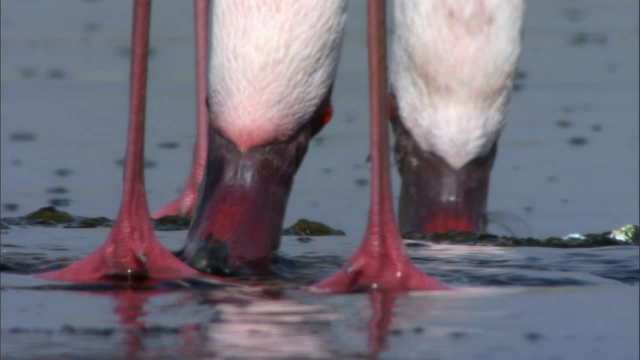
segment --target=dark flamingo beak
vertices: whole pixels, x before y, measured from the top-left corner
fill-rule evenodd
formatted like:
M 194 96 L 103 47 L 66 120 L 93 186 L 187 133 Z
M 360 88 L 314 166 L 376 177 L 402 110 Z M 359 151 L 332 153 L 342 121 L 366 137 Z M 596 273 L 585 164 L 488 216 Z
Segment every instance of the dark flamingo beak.
M 207 80 L 206 70 L 208 41 L 206 31 L 211 29 L 208 9 L 196 13 L 199 23 L 197 40 L 198 96 L 198 138 L 194 152 L 193 167 L 182 194 L 177 199 L 155 213 L 156 217 L 168 215 L 193 215 L 187 242 L 181 253 L 182 259 L 198 270 L 209 273 L 233 275 L 270 273 L 274 254 L 278 249 L 285 210 L 295 174 L 307 150 L 309 140 L 332 118 L 332 109 L 330 101 L 331 88 L 327 89 L 323 98 L 312 113 L 299 120 L 305 120 L 294 133 L 265 143 L 246 145 L 217 126 L 219 120 L 216 105 L 205 104 L 207 93 Z
M 226 275 L 260 274 L 269 273 L 274 254 L 278 250 L 285 211 L 294 176 L 306 153 L 309 141 L 332 117 L 329 93 L 315 113 L 300 129 L 287 140 L 273 143 L 242 151 L 232 142 L 211 126 L 209 130 L 209 150 L 205 174 L 201 187 L 200 197 L 182 256 L 188 264 L 203 272 Z
M 412 136 L 406 129 L 394 110 L 392 124 L 396 137 L 395 149 L 397 165 L 402 179 L 402 185 L 399 206 L 399 222 L 402 233 L 414 233 L 423 234 L 453 230 L 477 232 L 483 231 L 485 226 L 484 222 L 490 175 L 497 149 L 497 143 L 485 154 L 476 158 L 459 169 L 452 168 L 443 158 L 434 153 L 423 151 Z

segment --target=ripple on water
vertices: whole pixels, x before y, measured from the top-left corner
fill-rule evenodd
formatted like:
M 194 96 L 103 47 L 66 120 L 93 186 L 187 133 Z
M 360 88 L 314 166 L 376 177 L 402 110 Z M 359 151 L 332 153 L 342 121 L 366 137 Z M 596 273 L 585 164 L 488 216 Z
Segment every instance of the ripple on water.
M 638 257 L 638 246 L 627 244 L 638 241 L 636 228 L 623 227 L 632 236 L 626 241 L 610 237 L 610 233 L 544 239 L 520 238 L 458 232 L 450 232 L 425 236 L 412 236 L 414 240 L 405 240 L 410 256 L 421 269 L 451 285 L 496 286 L 551 286 L 605 284 L 615 282 L 640 283 L 640 261 Z M 0 272 L 30 274 L 60 268 L 80 258 L 100 245 L 106 236 L 103 230 L 98 234 L 89 229 L 111 227 L 113 221 L 105 218 L 87 218 L 75 216 L 52 207 L 45 207 L 22 217 L 0 219 L 3 226 L 2 254 L 0 265 Z M 274 265 L 275 272 L 292 284 L 303 286 L 319 280 L 339 270 L 353 252 L 358 243 L 340 231 L 317 222 L 303 219 L 283 232 L 295 236 L 284 236 L 278 260 Z M 165 236 L 173 242 L 168 248 L 179 248 L 182 244 L 191 219 L 180 217 L 166 217 L 155 221 L 156 230 L 172 231 Z M 304 242 L 298 239 L 298 235 L 305 235 Z M 55 229 L 57 236 L 53 237 L 51 229 Z

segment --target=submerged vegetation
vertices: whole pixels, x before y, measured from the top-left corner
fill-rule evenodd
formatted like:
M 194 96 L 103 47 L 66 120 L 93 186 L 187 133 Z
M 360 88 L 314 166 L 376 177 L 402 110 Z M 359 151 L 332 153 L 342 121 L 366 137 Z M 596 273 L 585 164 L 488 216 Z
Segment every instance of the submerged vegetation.
M 344 236 L 345 232 L 341 230 L 331 228 L 331 227 L 323 223 L 306 219 L 300 219 L 291 226 L 283 230 L 283 235 L 302 236 Z
M 627 225 L 613 231 L 594 234 L 573 234 L 563 237 L 551 237 L 544 239 L 537 239 L 529 237 L 523 238 L 468 232 L 449 231 L 447 232 L 424 235 L 408 233 L 403 234 L 403 238 L 407 239 L 423 241 L 430 243 L 443 244 L 464 245 L 485 246 L 509 247 L 540 247 L 563 248 L 584 248 L 623 245 L 640 245 L 640 233 L 638 225 Z
M 112 227 L 113 221 L 105 217 L 98 217 L 92 218 L 88 217 L 74 216 L 64 211 L 59 210 L 53 206 L 48 206 L 37 210 L 26 215 L 18 217 L 4 217 L 0 219 L 3 229 L 7 229 L 13 226 L 18 226 L 22 227 L 31 226 L 45 226 L 71 228 L 85 228 Z
M 39 209 L 24 216 L 14 217 L 4 217 L 0 219 L 0 223 L 1 229 L 6 230 L 14 226 L 18 227 L 41 226 L 49 227 L 80 228 L 112 227 L 114 221 L 105 217 L 88 217 L 76 216 L 64 211 L 62 211 L 53 206 L 48 206 Z M 306 219 L 300 219 L 290 227 L 283 229 L 282 235 L 299 236 L 334 236 L 345 235 L 344 231 L 332 228 L 320 222 Z M 190 227 L 191 218 L 182 216 L 165 216 L 158 219 L 153 219 L 154 227 L 155 231 L 175 231 L 186 230 Z
M 480 246 L 515 247 L 583 248 L 622 245 L 631 245 L 640 246 L 640 229 L 638 225 L 632 224 L 610 231 L 594 234 L 573 234 L 563 237 L 552 237 L 544 239 L 539 239 L 528 237 L 522 238 L 479 233 L 451 231 L 424 235 L 412 233 L 404 233 L 402 238 L 438 244 L 450 244 Z M 4 217 L 0 219 L 0 228 L 5 231 L 13 227 L 23 227 L 38 226 L 72 228 L 87 228 L 112 227 L 113 220 L 103 217 L 85 217 L 72 215 L 49 205 L 21 217 Z M 317 236 L 344 236 L 346 232 L 331 227 L 320 222 L 306 219 L 301 219 L 281 232 L 285 236 L 298 236 L 302 237 Z M 192 218 L 179 216 L 167 216 L 153 220 L 155 231 L 173 231 L 188 230 Z

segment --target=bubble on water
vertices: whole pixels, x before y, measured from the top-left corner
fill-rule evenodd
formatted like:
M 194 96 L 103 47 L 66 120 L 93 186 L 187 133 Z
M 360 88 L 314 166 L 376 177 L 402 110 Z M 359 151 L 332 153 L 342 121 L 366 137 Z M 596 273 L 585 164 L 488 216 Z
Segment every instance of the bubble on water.
M 357 186 L 360 187 L 364 187 L 368 186 L 369 182 L 369 180 L 364 178 L 359 178 L 354 181 Z
M 46 192 L 50 194 L 65 194 L 69 191 L 64 187 L 60 187 L 62 186 L 58 187 L 51 187 L 46 189 Z
M 3 210 L 10 212 L 13 212 L 18 210 L 19 206 L 18 204 L 14 203 L 4 203 L 3 206 Z
M 35 141 L 36 137 L 35 133 L 27 131 L 17 131 L 19 132 L 15 132 L 10 135 L 9 140 L 17 142 L 30 142 Z
M 67 177 L 74 173 L 73 172 L 73 171 L 69 169 L 65 168 L 61 168 L 54 170 L 54 174 L 59 177 Z
M 157 144 L 159 148 L 168 149 L 175 149 L 179 147 L 179 143 L 175 142 L 162 142 Z
M 52 68 L 47 70 L 47 76 L 49 79 L 58 80 L 62 79 L 66 77 L 66 73 L 63 69 L 57 68 Z
M 583 146 L 587 144 L 588 140 L 584 137 L 579 136 L 575 136 L 568 139 L 568 143 L 572 146 Z
M 60 207 L 65 207 L 70 206 L 71 200 L 67 198 L 54 198 L 49 200 L 49 204 L 53 206 Z

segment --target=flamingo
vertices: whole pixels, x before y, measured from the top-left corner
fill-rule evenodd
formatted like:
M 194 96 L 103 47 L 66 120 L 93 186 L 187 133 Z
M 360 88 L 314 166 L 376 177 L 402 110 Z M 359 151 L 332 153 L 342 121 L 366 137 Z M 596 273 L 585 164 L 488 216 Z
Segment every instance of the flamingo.
M 60 270 L 39 274 L 39 277 L 51 280 L 69 282 L 109 282 L 119 278 L 128 281 L 138 280 L 142 281 L 177 280 L 183 278 L 199 276 L 199 272 L 183 263 L 161 244 L 154 233 L 147 201 L 144 179 L 144 134 L 145 124 L 148 56 L 149 52 L 150 0 L 135 0 L 134 5 L 130 83 L 130 103 L 128 137 L 123 180 L 123 194 L 119 214 L 107 239 L 103 245 L 84 258 Z
M 371 156 L 371 201 L 367 229 L 359 248 L 342 270 L 330 277 L 310 287 L 310 291 L 318 293 L 336 293 L 375 290 L 397 292 L 413 290 L 445 290 L 449 288 L 418 269 L 411 261 L 404 247 L 394 213 L 391 193 L 388 129 L 386 118 L 388 113 L 387 92 L 386 33 L 385 0 L 368 0 L 368 29 L 370 96 Z
M 309 140 L 332 118 L 331 96 L 346 19 L 346 0 L 331 0 L 259 2 L 241 1 L 216 2 L 210 12 L 214 26 L 207 25 L 208 0 L 196 0 L 199 129 L 208 128 L 206 141 L 199 139 L 195 154 L 199 168 L 205 164 L 193 221 L 181 256 L 188 266 L 162 247 L 153 234 L 144 188 L 142 162 L 150 0 L 135 0 L 134 11 L 130 126 L 125 169 L 123 203 L 114 229 L 104 245 L 84 259 L 60 271 L 43 274 L 45 278 L 68 281 L 85 281 L 117 275 L 170 279 L 199 275 L 195 269 L 208 273 L 237 274 L 268 272 L 278 246 L 282 221 L 293 178 L 307 150 Z M 446 160 L 449 166 L 461 168 L 492 152 L 502 127 L 512 74 L 519 54 L 518 35 L 509 35 L 491 49 L 484 42 L 502 31 L 518 31 L 522 14 L 522 1 L 497 0 L 478 3 L 436 1 L 408 0 L 395 4 L 396 27 L 391 101 L 387 102 L 386 53 L 384 0 L 368 1 L 372 163 L 371 200 L 368 227 L 361 246 L 341 272 L 309 288 L 316 292 L 343 292 L 373 289 L 398 290 L 442 290 L 448 288 L 418 269 L 406 255 L 393 209 L 389 172 L 387 115 L 391 104 L 403 185 L 401 205 L 406 202 L 405 183 L 420 185 L 405 168 L 425 153 Z M 211 28 L 208 88 L 204 74 L 206 28 Z M 417 210 L 401 211 L 401 223 L 414 226 Z M 194 202 L 181 195 L 175 208 L 187 209 Z M 202 170 L 197 170 L 189 176 L 196 184 Z M 456 44 L 448 56 L 442 46 Z M 499 52 L 484 54 L 479 49 Z M 450 194 L 437 187 L 435 192 Z M 456 142 L 456 133 L 464 140 Z M 206 104 L 204 90 L 208 91 Z
M 216 1 L 211 8 L 211 48 L 209 64 L 208 111 L 208 156 L 198 201 L 182 257 L 189 265 L 204 272 L 228 275 L 269 272 L 274 253 L 278 249 L 285 209 L 295 174 L 307 150 L 309 140 L 332 118 L 331 94 L 338 63 L 346 18 L 346 0 L 282 0 L 266 2 L 244 1 Z
M 397 138 L 395 146 L 399 169 L 403 179 L 400 201 L 400 226 L 405 231 L 431 232 L 454 229 L 475 231 L 480 228 L 480 217 L 485 208 L 489 175 L 495 154 L 497 139 L 504 125 L 504 117 L 512 80 L 520 50 L 520 30 L 524 4 L 518 0 L 465 1 L 461 0 L 404 0 L 395 2 L 395 25 L 391 94 L 392 122 Z M 348 292 L 373 289 L 390 291 L 429 290 L 447 290 L 446 286 L 417 269 L 406 254 L 394 216 L 390 189 L 387 129 L 382 119 L 387 110 L 383 96 L 386 83 L 384 16 L 384 0 L 369 1 L 369 27 L 372 169 L 371 204 L 367 232 L 358 250 L 343 269 L 331 277 L 311 287 L 314 292 Z
M 397 1 L 395 8 L 395 27 L 390 102 L 391 123 L 396 136 L 395 150 L 402 183 L 399 205 L 399 219 L 402 232 L 427 233 L 451 230 L 483 231 L 490 174 L 496 153 L 498 138 L 506 123 L 505 116 L 513 75 L 520 51 L 520 34 L 524 4 L 519 0 L 494 0 L 471 2 L 457 0 Z M 259 50 L 286 48 L 290 54 L 303 56 L 300 48 L 288 44 L 295 39 L 283 29 L 287 26 L 321 39 L 334 39 L 324 48 L 317 46 L 317 52 L 326 51 L 334 69 L 339 53 L 338 38 L 342 36 L 342 28 L 338 26 L 312 28 L 296 26 L 297 8 L 286 2 L 277 3 L 284 20 L 271 19 L 250 31 L 237 32 L 243 26 L 243 4 L 217 5 L 212 9 L 212 17 L 217 25 L 213 30 L 209 97 L 215 100 L 206 116 L 199 110 L 199 135 L 194 157 L 194 167 L 181 196 L 154 215 L 178 214 L 189 215 L 195 211 L 194 192 L 206 158 L 202 133 L 211 120 L 210 137 L 231 141 L 244 157 L 265 145 L 280 142 L 303 122 L 261 120 L 246 126 L 250 107 L 266 106 L 247 99 L 252 96 L 266 100 L 265 91 L 269 80 L 269 100 L 273 103 L 287 86 L 286 77 L 265 79 L 262 73 L 250 78 L 233 75 L 267 68 L 271 71 L 286 68 L 290 74 L 298 70 L 293 63 L 266 64 L 278 55 L 277 51 L 263 51 L 259 56 L 253 55 Z M 183 255 L 189 264 L 204 271 L 235 273 L 249 263 L 263 268 L 279 245 L 279 230 L 290 186 L 283 183 L 267 190 L 247 189 L 259 186 L 256 178 L 252 184 L 237 185 L 239 173 L 249 171 L 244 168 L 232 168 L 239 159 L 211 160 L 212 154 L 220 154 L 221 145 L 209 144 L 210 169 L 223 163 L 226 180 L 233 171 L 237 179 L 226 182 L 209 173 Z M 298 118 L 317 117 L 312 134 L 332 117 L 328 97 L 322 103 L 325 108 Z M 340 19 L 344 13 L 331 12 L 330 5 L 310 2 L 298 7 L 314 6 L 317 24 L 323 13 Z M 243 103 L 242 115 L 234 115 L 233 101 Z M 278 41 L 255 44 L 265 33 Z M 290 180 L 296 170 L 285 172 Z M 230 91 L 234 91 L 235 100 L 230 100 Z M 262 180 L 266 183 L 277 181 L 271 178 Z M 268 111 L 280 111 L 276 105 Z M 260 190 L 264 196 L 253 197 Z M 250 92 L 261 92 L 260 98 Z M 230 89 L 230 77 L 235 81 Z M 286 61 L 295 61 L 294 55 Z
M 153 232 L 144 186 L 143 159 L 150 10 L 151 0 L 136 0 L 134 4 L 130 90 L 130 120 L 125 169 L 122 205 L 112 231 L 103 245 L 83 259 L 61 270 L 44 273 L 40 277 L 52 280 L 77 282 L 110 281 L 114 278 L 154 280 L 170 280 L 202 275 L 197 271 L 231 274 L 246 270 L 261 271 L 268 268 L 278 247 L 284 212 L 293 177 L 306 152 L 309 140 L 332 118 L 331 92 L 336 73 L 346 16 L 346 0 L 279 1 L 267 2 L 239 1 L 217 2 L 211 7 L 209 0 L 195 0 L 197 45 L 196 67 L 198 80 L 197 93 L 199 136 L 194 156 L 194 168 L 187 182 L 195 185 L 202 176 L 196 211 L 186 245 L 182 252 L 186 265 L 160 244 Z M 191 188 L 168 207 L 168 212 L 189 207 L 194 203 Z M 208 65 L 209 88 L 206 73 L 206 30 L 211 30 L 211 53 Z M 204 173 L 201 169 L 203 149 L 207 149 Z M 210 7 L 211 17 L 216 26 L 211 27 L 207 18 Z
M 490 174 L 496 153 L 498 138 L 506 123 L 505 114 L 511 91 L 512 80 L 520 53 L 521 30 L 524 5 L 522 0 L 496 0 L 474 1 L 452 0 L 403 0 L 395 3 L 395 29 L 391 83 L 392 125 L 396 135 L 395 151 L 402 182 L 399 204 L 399 221 L 402 232 L 426 233 L 446 231 L 452 229 L 462 231 L 480 231 L 484 229 L 483 216 L 485 212 Z

